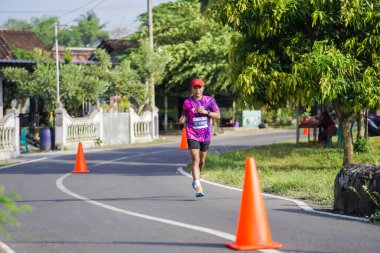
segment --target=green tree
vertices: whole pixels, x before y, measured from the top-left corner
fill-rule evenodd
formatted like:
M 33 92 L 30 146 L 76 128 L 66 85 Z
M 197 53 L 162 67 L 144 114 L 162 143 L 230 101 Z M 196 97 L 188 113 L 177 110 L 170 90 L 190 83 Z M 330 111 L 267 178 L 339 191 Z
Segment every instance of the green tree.
M 30 30 L 34 31 L 41 41 L 45 44 L 52 44 L 54 41 L 55 32 L 54 31 L 54 23 L 59 21 L 57 17 L 47 17 L 45 16 L 40 18 L 36 17 L 31 17 L 30 21 L 19 19 L 9 19 L 2 24 L 2 25 L 5 29 L 16 30 Z
M 99 49 L 95 53 L 97 63 L 89 65 L 64 64 L 60 66 L 60 99 L 69 112 L 73 113 L 77 109 L 78 109 L 84 100 L 88 100 L 93 102 L 107 90 L 109 83 L 109 70 L 111 66 L 110 58 L 107 53 Z M 48 113 L 48 119 L 52 125 L 53 112 L 56 107 L 57 94 L 56 91 L 56 68 L 54 60 L 48 55 L 40 50 L 35 50 L 36 67 L 31 74 L 26 69 L 22 68 L 8 67 L 1 70 L 5 79 L 15 84 L 17 87 L 18 96 L 23 97 L 32 97 L 43 101 L 44 107 L 44 111 Z
M 280 107 L 290 103 L 297 106 L 300 102 L 305 108 L 315 103 L 331 102 L 337 114 L 342 128 L 344 144 L 343 164 L 353 163 L 353 149 L 348 124 L 352 116 L 361 109 L 379 102 L 380 97 L 378 72 L 379 68 L 378 54 L 380 47 L 379 31 L 380 11 L 380 5 L 378 1 L 324 0 L 319 1 L 309 0 L 300 1 L 286 0 L 275 1 L 271 0 L 255 1 L 241 0 L 237 1 L 223 0 L 211 0 L 209 7 L 212 11 L 215 19 L 224 23 L 239 31 L 239 35 L 234 36 L 231 52 L 231 78 L 237 80 L 234 90 L 247 105 L 252 105 L 259 101 L 272 107 Z
M 7 20 L 0 26 L 3 28 L 11 30 L 32 30 L 33 26 L 31 23 L 25 20 L 15 19 L 16 18 L 11 18 Z
M 45 17 L 39 18 L 35 17 L 31 19 L 32 23 L 33 29 L 32 29 L 41 40 L 43 43 L 49 45 L 54 43 L 55 39 L 55 31 L 54 26 L 56 22 L 59 24 L 59 21 L 57 17 Z
M 162 81 L 164 92 L 173 92 L 178 93 L 184 91 L 188 92 L 188 82 L 195 77 L 202 77 L 208 85 L 207 88 L 209 93 L 214 93 L 227 90 L 228 84 L 227 80 L 228 66 L 228 47 L 231 34 L 230 29 L 217 23 L 211 19 L 207 19 L 201 12 L 198 0 L 179 0 L 179 1 L 164 3 L 154 7 L 153 12 L 154 39 L 157 46 L 163 51 L 171 53 L 171 59 L 166 67 L 165 76 Z M 132 38 L 147 38 L 147 15 L 143 14 L 139 18 L 142 24 L 138 33 L 130 37 Z
M 113 69 L 111 74 L 112 86 L 112 94 L 122 96 L 120 97 L 125 97 L 132 100 L 137 104 L 136 109 L 138 114 L 141 113 L 143 107 L 147 102 L 148 98 L 148 94 L 147 94 L 145 85 L 142 81 L 137 71 L 131 67 L 131 63 L 129 60 L 125 59 L 117 66 Z
M 100 24 L 100 21 L 95 12 L 91 11 L 86 13 L 86 15 L 82 15 L 80 16 L 82 17 L 77 20 L 78 24 L 78 29 L 81 35 L 81 39 L 84 46 L 93 46 L 97 44 L 102 40 L 106 39 L 109 37 L 108 32 L 102 31 L 102 30 L 105 26 L 105 24 Z
M 74 25 L 67 28 L 61 29 L 59 32 L 58 36 L 59 44 L 62 45 L 74 47 L 78 47 L 83 46 L 83 43 L 81 33 L 78 26 L 74 26 Z
M 98 44 L 101 40 L 109 38 L 109 33 L 103 30 L 106 24 L 100 24 L 100 20 L 94 11 L 90 11 L 76 20 L 78 24 L 67 27 L 60 27 L 59 35 L 59 41 L 60 45 L 69 46 L 93 46 Z M 60 24 L 58 18 L 53 16 L 52 17 L 45 16 L 41 17 L 32 17 L 29 21 L 17 19 L 9 19 L 1 25 L 6 29 L 19 30 L 30 30 L 34 31 L 41 41 L 45 44 L 50 45 L 54 43 L 55 39 L 55 32 L 54 25 L 56 22 Z
M 165 68 L 170 58 L 170 56 L 167 51 L 157 50 L 152 50 L 147 40 L 142 40 L 140 43 L 140 47 L 131 49 L 128 54 L 120 58 L 123 62 L 120 66 L 115 68 L 112 77 L 115 84 L 116 92 L 124 92 L 118 95 L 130 95 L 129 92 L 133 92 L 133 96 L 138 104 L 138 113 L 141 113 L 145 105 L 149 104 L 151 95 L 152 94 L 148 85 L 152 79 L 156 82 L 161 82 L 165 72 Z M 131 91 L 127 92 L 128 87 L 133 89 Z M 144 91 L 141 95 L 142 87 L 144 87 Z M 124 82 L 121 77 L 126 78 Z

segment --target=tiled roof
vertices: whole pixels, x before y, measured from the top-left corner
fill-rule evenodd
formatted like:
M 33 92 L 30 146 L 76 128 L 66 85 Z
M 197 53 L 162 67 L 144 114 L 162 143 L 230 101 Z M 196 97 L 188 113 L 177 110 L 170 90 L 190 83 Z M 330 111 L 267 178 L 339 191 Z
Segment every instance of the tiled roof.
M 91 58 L 95 50 L 95 48 L 75 47 L 70 47 L 58 46 L 58 52 L 60 61 L 61 59 L 62 61 L 67 50 L 68 52 L 69 50 L 72 62 L 85 62 L 91 60 Z M 51 56 L 55 59 L 56 57 L 55 44 L 50 48 Z
M 1 36 L 0 37 L 0 59 L 13 59 L 13 54 L 10 47 L 7 44 L 6 40 Z
M 49 46 L 42 43 L 33 31 L 21 30 L 0 30 L 0 59 L 11 60 L 17 59 L 12 51 L 12 47 L 20 48 L 27 51 L 32 51 L 36 48 L 40 48 L 51 53 L 52 57 L 55 58 L 55 48 L 54 44 Z M 87 62 L 91 57 L 95 49 L 91 48 L 67 48 L 59 45 L 59 56 L 60 60 L 63 60 L 63 56 L 67 50 L 69 50 L 72 58 L 72 62 Z
M 101 44 L 97 47 L 102 48 L 114 50 L 124 50 L 128 48 L 135 47 L 137 47 L 137 42 L 128 40 L 121 40 L 109 39 L 101 42 Z
M 12 47 L 16 47 L 28 51 L 32 51 L 36 48 L 40 48 L 50 53 L 54 60 L 56 55 L 55 50 L 55 45 L 46 45 L 41 42 L 34 32 L 25 30 L 0 30 L 0 60 L 17 60 L 14 54 L 12 51 Z M 63 46 L 59 45 L 58 50 L 59 58 L 61 62 L 67 49 L 69 51 L 72 59 L 72 62 L 79 63 L 83 62 L 85 64 L 90 63 L 94 52 L 95 48 L 81 48 L 77 47 L 73 48 L 67 48 Z M 112 60 L 115 61 L 115 57 L 119 55 L 124 53 L 126 49 L 132 47 L 136 47 L 137 43 L 132 41 L 122 40 L 104 40 L 98 47 L 106 50 L 110 55 Z M 4 62 L 0 62 L 3 64 Z
M 28 51 L 32 51 L 36 48 L 46 49 L 46 47 L 39 39 L 34 32 L 25 30 L 0 30 L 0 59 L 14 59 L 15 57 L 12 51 L 12 47 L 16 47 Z
M 118 56 L 124 53 L 125 53 L 126 49 L 131 48 L 137 47 L 138 45 L 139 44 L 135 41 L 125 40 L 120 39 L 118 40 L 113 39 L 109 39 L 101 42 L 101 44 L 97 47 L 100 48 L 105 49 L 110 56 L 113 62 L 117 61 L 116 60 L 116 56 Z

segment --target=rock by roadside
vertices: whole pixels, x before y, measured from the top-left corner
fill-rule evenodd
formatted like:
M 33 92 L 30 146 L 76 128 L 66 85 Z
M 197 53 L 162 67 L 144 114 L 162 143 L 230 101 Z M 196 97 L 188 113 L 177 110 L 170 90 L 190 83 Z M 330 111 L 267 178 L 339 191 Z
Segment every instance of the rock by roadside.
M 379 203 L 380 197 L 379 195 L 380 191 L 380 166 L 378 166 L 366 163 L 362 163 L 358 164 L 353 164 L 345 166 L 340 170 L 335 179 L 334 194 L 334 211 L 351 214 L 359 215 L 361 216 L 373 214 L 379 208 L 380 202 Z

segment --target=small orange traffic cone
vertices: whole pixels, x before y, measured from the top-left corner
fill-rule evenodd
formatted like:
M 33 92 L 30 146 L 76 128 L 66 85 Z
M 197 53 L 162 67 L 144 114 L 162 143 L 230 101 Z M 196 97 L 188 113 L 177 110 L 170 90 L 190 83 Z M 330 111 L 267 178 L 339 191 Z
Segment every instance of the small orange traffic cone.
M 182 150 L 187 150 L 188 148 L 187 138 L 186 135 L 186 130 L 184 126 L 182 129 L 182 135 L 180 145 L 179 149 L 180 148 Z
M 246 158 L 244 183 L 240 211 L 237 228 L 236 241 L 232 243 L 226 243 L 227 246 L 235 250 L 248 250 L 271 249 L 277 249 L 282 247 L 281 243 L 273 242 L 272 241 L 265 208 L 264 200 L 262 196 L 261 187 L 258 176 L 255 160 L 251 157 Z
M 304 130 L 304 135 L 308 135 L 309 133 L 309 128 L 305 127 Z
M 79 142 L 78 147 L 76 158 L 75 169 L 74 167 L 73 173 L 88 173 L 89 171 L 87 169 L 85 158 L 83 150 L 82 144 L 83 143 Z

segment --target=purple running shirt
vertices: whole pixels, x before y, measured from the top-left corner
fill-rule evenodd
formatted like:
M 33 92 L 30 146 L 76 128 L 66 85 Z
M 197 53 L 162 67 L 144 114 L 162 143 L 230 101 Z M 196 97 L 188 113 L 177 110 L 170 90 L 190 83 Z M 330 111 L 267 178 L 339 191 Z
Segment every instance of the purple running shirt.
M 207 110 L 211 112 L 218 112 L 219 108 L 214 98 L 209 96 L 202 95 L 201 99 L 197 101 L 192 97 L 188 98 L 184 101 L 182 115 L 186 116 L 187 120 L 186 121 L 186 131 L 187 139 L 195 140 L 201 142 L 207 142 L 211 140 L 211 131 L 210 118 L 206 115 L 196 112 L 196 108 L 203 106 Z

